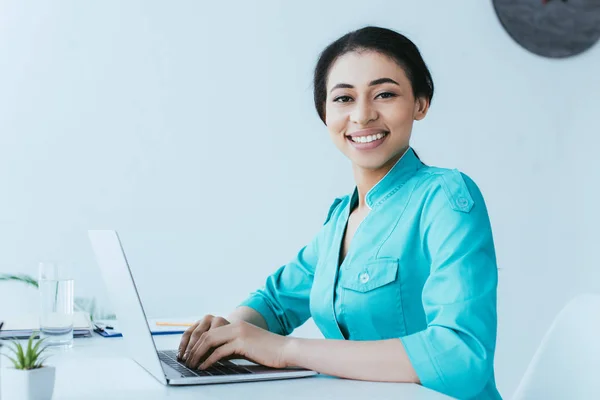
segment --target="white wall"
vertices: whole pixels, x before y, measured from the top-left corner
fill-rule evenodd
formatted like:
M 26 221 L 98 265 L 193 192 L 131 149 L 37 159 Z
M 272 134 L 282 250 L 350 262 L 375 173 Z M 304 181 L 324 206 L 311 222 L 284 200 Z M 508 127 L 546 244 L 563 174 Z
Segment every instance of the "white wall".
M 351 190 L 353 183 L 349 163 L 337 153 L 312 106 L 311 75 L 318 53 L 330 42 L 350 30 L 372 23 L 404 32 L 417 43 L 431 69 L 437 89 L 430 115 L 415 127 L 413 145 L 428 164 L 459 168 L 477 180 L 487 200 L 494 229 L 500 267 L 498 349 L 496 367 L 499 387 L 504 396 L 510 397 L 551 319 L 564 302 L 579 292 L 599 289 L 596 256 L 599 216 L 596 185 L 600 176 L 594 153 L 600 143 L 597 107 L 600 98 L 599 45 L 578 57 L 558 61 L 539 58 L 518 47 L 501 28 L 490 2 L 389 1 L 215 2 L 177 1 L 32 2 L 0 0 L 0 272 L 35 273 L 38 260 L 56 260 L 70 268 L 77 281 L 78 296 L 95 296 L 110 308 L 85 232 L 89 228 L 120 229 L 148 313 L 155 316 L 227 313 L 273 270 L 290 259 L 320 226 L 332 199 Z M 0 287 L 0 315 L 35 309 L 35 291 L 3 283 Z M 320 336 L 311 322 L 298 330 L 303 335 Z

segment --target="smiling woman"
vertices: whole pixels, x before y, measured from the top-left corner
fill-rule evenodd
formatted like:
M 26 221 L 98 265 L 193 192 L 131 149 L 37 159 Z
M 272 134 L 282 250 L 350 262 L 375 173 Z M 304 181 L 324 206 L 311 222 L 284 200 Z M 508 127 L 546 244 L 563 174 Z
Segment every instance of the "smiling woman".
M 417 47 L 406 37 L 389 29 L 367 27 L 342 36 L 323 51 L 315 68 L 314 99 L 318 115 L 325 124 L 336 147 L 351 161 L 356 185 L 351 193 L 335 199 L 319 232 L 291 261 L 279 268 L 227 318 L 207 316 L 186 331 L 180 344 L 179 355 L 192 368 L 206 368 L 221 358 L 237 355 L 271 367 L 297 366 L 348 379 L 418 383 L 457 398 L 500 399 L 495 383 L 493 366 L 496 342 L 497 318 L 496 306 L 497 270 L 494 243 L 486 206 L 479 188 L 469 177 L 455 169 L 438 168 L 424 165 L 410 146 L 413 123 L 426 117 L 433 95 L 433 81 Z M 311 316 L 326 339 L 316 340 L 294 338 L 287 336 Z
M 381 157 L 389 163 L 397 161 L 403 151 L 408 147 L 413 121 L 424 119 L 433 96 L 434 88 L 432 77 L 416 46 L 406 37 L 387 30 L 374 28 L 365 28 L 346 35 L 333 43 L 323 51 L 315 69 L 314 82 L 314 103 L 320 118 L 328 127 L 333 140 L 337 147 L 356 164 L 366 163 L 365 167 L 375 168 L 382 163 Z M 392 143 L 387 146 L 386 151 L 378 151 L 376 155 L 362 152 L 352 152 L 351 149 L 368 150 L 376 148 L 388 139 L 389 128 L 394 130 L 395 135 L 389 138 Z M 375 114 L 379 126 L 358 131 L 351 124 L 359 126 L 368 122 Z M 374 77 L 373 81 L 353 82 L 358 77 Z M 395 34 L 393 40 L 387 40 L 391 34 Z M 356 71 L 362 71 L 361 76 L 357 76 Z

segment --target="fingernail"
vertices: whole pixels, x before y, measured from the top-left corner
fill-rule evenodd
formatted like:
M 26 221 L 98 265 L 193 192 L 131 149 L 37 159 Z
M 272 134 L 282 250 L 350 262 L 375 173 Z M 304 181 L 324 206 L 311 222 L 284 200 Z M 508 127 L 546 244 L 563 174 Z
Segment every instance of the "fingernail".
M 183 357 L 183 360 L 186 361 L 188 356 L 188 353 L 186 352 Z

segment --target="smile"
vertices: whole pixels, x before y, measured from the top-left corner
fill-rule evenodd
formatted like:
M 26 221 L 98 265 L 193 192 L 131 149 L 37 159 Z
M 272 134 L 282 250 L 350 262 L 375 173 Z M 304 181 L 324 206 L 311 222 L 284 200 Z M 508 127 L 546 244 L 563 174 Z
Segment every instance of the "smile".
M 363 150 L 372 149 L 377 147 L 382 144 L 385 139 L 389 134 L 389 132 L 381 132 L 376 134 L 365 136 L 356 136 L 354 137 L 346 136 L 346 138 L 356 149 Z

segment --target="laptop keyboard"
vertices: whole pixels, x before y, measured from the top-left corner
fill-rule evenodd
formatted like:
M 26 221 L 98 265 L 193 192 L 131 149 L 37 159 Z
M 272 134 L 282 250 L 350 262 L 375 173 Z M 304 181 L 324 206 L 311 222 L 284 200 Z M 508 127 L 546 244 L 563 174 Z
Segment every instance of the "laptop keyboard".
M 160 360 L 178 372 L 184 377 L 199 377 L 208 376 L 229 375 L 250 374 L 254 372 L 242 366 L 237 365 L 229 361 L 219 361 L 215 363 L 207 369 L 203 370 L 194 370 L 186 367 L 184 363 L 177 360 L 177 351 L 173 350 L 166 351 L 158 351 L 158 355 Z

